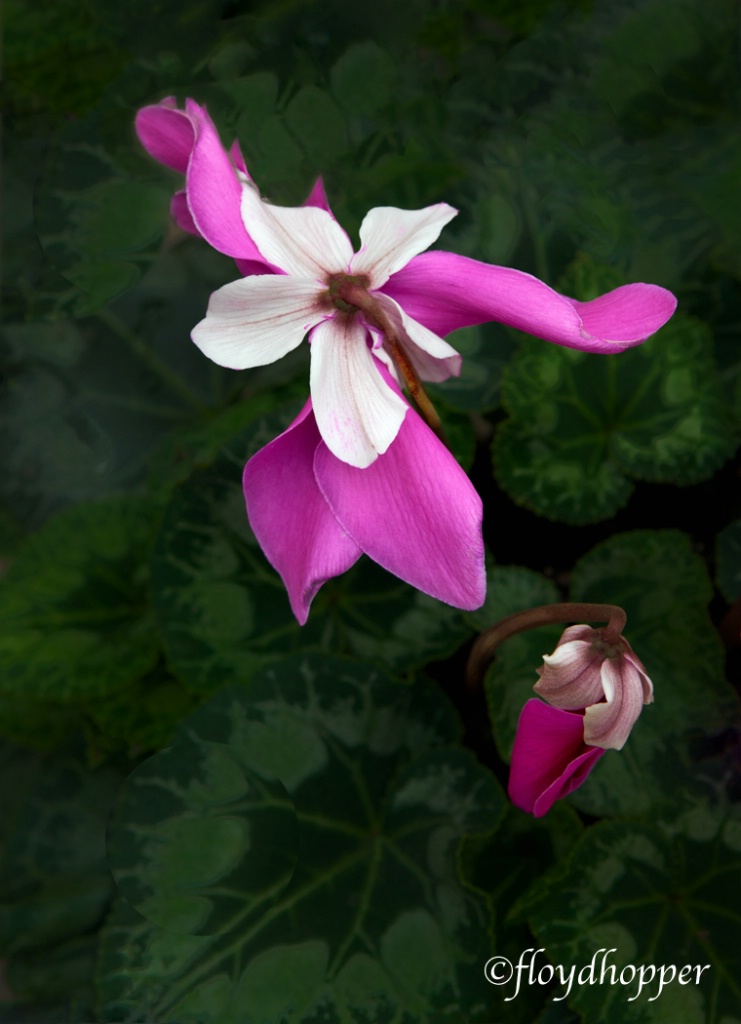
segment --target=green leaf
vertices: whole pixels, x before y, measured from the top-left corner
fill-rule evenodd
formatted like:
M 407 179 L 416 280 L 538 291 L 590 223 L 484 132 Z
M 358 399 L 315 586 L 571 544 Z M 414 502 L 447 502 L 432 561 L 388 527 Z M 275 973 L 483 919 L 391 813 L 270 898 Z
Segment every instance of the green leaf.
M 523 902 L 539 946 L 544 947 L 535 970 L 548 962 L 584 970 L 584 984 L 574 983 L 567 1002 L 587 1019 L 609 1023 L 663 1024 L 668 1020 L 699 1024 L 718 1024 L 737 1021 L 741 996 L 738 933 L 741 911 L 735 879 L 738 869 L 740 823 L 737 815 L 722 815 L 705 807 L 701 827 L 698 815 L 666 830 L 627 821 L 599 823 L 586 832 L 566 864 L 557 866 Z M 644 990 L 638 995 L 639 980 L 635 971 L 644 964 Z M 590 984 L 588 970 L 596 957 L 595 981 Z M 661 966 L 666 984 L 658 995 Z
M 505 367 L 514 347 L 510 339 L 498 325 L 487 324 L 463 329 L 451 333 L 446 340 L 464 357 L 460 377 L 451 379 L 440 385 L 425 385 L 431 396 L 438 396 L 447 405 L 465 412 L 486 412 L 498 407 L 501 382 Z
M 292 98 L 285 111 L 286 124 L 295 137 L 299 140 L 309 159 L 318 170 L 323 170 L 333 164 L 342 154 L 346 148 L 345 129 L 344 119 L 339 109 L 328 94 L 315 86 L 305 86 Z
M 9 975 L 18 995 L 45 1000 L 90 997 L 94 945 L 89 939 L 106 911 L 113 886 L 105 859 L 104 828 L 106 814 L 121 777 L 113 770 L 92 772 L 71 759 L 40 760 L 18 753 L 0 767 L 3 793 L 15 787 L 24 790 L 22 805 L 9 821 L 0 861 L 0 954 L 11 959 Z
M 48 699 L 66 702 L 106 695 L 130 685 L 153 667 L 158 654 L 158 640 L 149 608 L 147 559 L 153 532 L 152 509 L 148 502 L 136 497 L 80 505 L 59 515 L 29 540 L 0 583 L 0 694 L 31 700 Z
M 351 114 L 372 116 L 392 98 L 398 75 L 396 65 L 390 56 L 374 42 L 369 41 L 350 46 L 333 67 L 331 73 L 331 85 L 334 96 Z
M 463 835 L 490 831 L 503 813 L 503 798 L 490 775 L 467 753 L 450 745 L 458 729 L 449 703 L 425 683 L 408 688 L 359 663 L 323 657 L 295 657 L 262 672 L 247 692 L 235 687 L 214 698 L 185 723 L 170 750 L 145 762 L 124 787 L 110 834 L 108 854 L 125 890 L 146 913 L 168 925 L 159 929 L 119 907 L 103 931 L 100 983 L 103 1020 L 134 1011 L 159 1019 L 197 1019 L 203 1023 L 277 1024 L 288 1015 L 309 1022 L 329 1013 L 341 1020 L 486 1021 L 487 987 L 480 968 L 486 958 L 488 915 L 485 902 L 458 883 L 456 852 Z
M 735 432 L 713 358 L 709 332 L 699 321 L 679 315 L 645 344 L 610 358 L 577 351 L 529 342 L 518 351 L 505 376 L 501 398 L 511 418 L 498 429 L 493 448 L 498 479 L 514 500 L 542 515 L 572 523 L 587 523 L 610 517 L 628 500 L 633 488 L 631 478 L 688 485 L 709 478 L 732 453 L 735 446 Z
M 78 312 L 87 312 L 100 307 L 130 287 L 148 264 L 168 222 L 171 191 L 165 184 L 155 184 L 143 177 L 152 172 L 144 156 L 132 151 L 130 144 L 118 154 L 114 143 L 103 145 L 100 138 L 111 135 L 111 125 L 103 126 L 100 113 L 71 124 L 57 139 L 40 185 L 35 213 L 39 236 L 46 253 L 65 277 L 87 294 L 77 299 Z M 113 137 L 120 141 L 130 130 L 128 110 L 115 114 L 121 121 Z M 133 180 L 135 167 L 145 180 Z
M 178 677 L 195 693 L 207 693 L 229 681 L 247 681 L 261 664 L 294 651 L 313 649 L 352 654 L 379 662 L 394 670 L 408 670 L 450 654 L 470 636 L 470 629 L 460 612 L 412 589 L 366 559 L 339 578 L 326 583 L 313 602 L 308 624 L 300 628 L 291 611 L 282 581 L 268 563 L 248 525 L 240 480 L 246 459 L 285 428 L 285 417 L 276 414 L 256 420 L 212 467 L 196 473 L 174 493 L 163 520 L 152 563 L 153 595 L 170 664 Z

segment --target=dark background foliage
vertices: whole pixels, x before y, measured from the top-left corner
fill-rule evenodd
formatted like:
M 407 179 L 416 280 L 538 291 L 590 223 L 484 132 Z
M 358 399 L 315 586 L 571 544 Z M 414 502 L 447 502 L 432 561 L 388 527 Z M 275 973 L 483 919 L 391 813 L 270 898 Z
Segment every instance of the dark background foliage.
M 727 1024 L 740 1018 L 741 728 L 737 693 L 741 620 L 741 501 L 738 488 L 741 393 L 741 149 L 738 4 L 734 1 L 378 0 L 367 7 L 309 0 L 276 3 L 60 0 L 52 6 L 6 0 L 4 53 L 3 289 L 0 516 L 0 952 L 4 967 L 0 1022 L 216 1024 L 623 1021 Z M 188 340 L 214 289 L 237 276 L 232 262 L 173 227 L 167 205 L 178 180 L 144 154 L 132 129 L 135 110 L 168 95 L 206 102 L 226 144 L 238 136 L 254 178 L 275 202 L 300 203 L 321 173 L 338 220 L 354 234 L 369 207 L 450 202 L 460 210 L 439 246 L 532 273 L 580 300 L 636 279 L 668 286 L 680 298 L 677 316 L 647 344 L 617 357 L 584 356 L 491 324 L 451 337 L 465 358 L 462 379 L 431 388 L 458 457 L 484 498 L 490 584 L 485 608 L 466 615 L 415 592 L 365 560 L 321 590 L 302 629 L 248 528 L 239 485 L 244 460 L 287 425 L 308 390 L 306 347 L 276 365 L 238 374 L 209 364 Z M 515 638 L 500 652 L 479 695 L 464 691 L 464 663 L 474 635 L 506 614 L 541 602 L 570 599 L 624 604 L 629 638 L 655 682 L 656 694 L 621 753 L 608 752 L 584 787 L 539 822 L 510 807 L 503 792 L 516 719 L 558 630 Z M 698 986 L 670 985 L 653 1002 L 618 985 L 526 985 L 517 997 L 484 981 L 483 964 L 494 954 L 516 959 L 527 947 L 545 948 L 540 963 L 585 965 L 602 946 L 621 964 L 711 964 Z

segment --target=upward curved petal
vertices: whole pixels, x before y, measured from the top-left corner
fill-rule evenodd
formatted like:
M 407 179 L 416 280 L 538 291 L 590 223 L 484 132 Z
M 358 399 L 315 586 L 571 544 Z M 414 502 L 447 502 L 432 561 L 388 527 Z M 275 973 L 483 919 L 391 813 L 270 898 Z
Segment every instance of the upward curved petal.
M 202 237 L 193 220 L 187 201 L 185 190 L 180 190 L 173 195 L 170 205 L 170 213 L 180 229 L 198 237 Z
M 386 451 L 396 436 L 409 408 L 404 400 L 383 381 L 379 366 L 366 344 L 366 329 L 358 319 L 337 317 L 320 323 L 312 332 L 310 382 L 315 416 L 323 440 L 337 458 L 352 466 L 367 467 Z
M 581 303 L 561 295 L 531 275 L 512 269 L 490 265 L 452 253 L 435 251 L 418 255 L 385 284 L 384 293 L 392 297 L 415 319 L 441 336 L 459 328 L 489 321 L 497 321 L 565 346 L 592 352 L 613 353 L 644 341 L 670 318 L 676 307 L 676 298 L 664 288 L 647 284 L 626 285 L 590 302 Z
M 241 217 L 244 228 L 254 240 L 265 259 L 288 274 L 311 278 L 324 282 L 329 274 L 346 271 L 352 257 L 352 246 L 346 233 L 326 210 L 317 206 L 287 207 L 274 206 L 261 200 L 254 189 L 245 186 L 241 199 Z
M 196 136 L 187 170 L 186 187 L 188 202 L 194 221 L 201 234 L 213 247 L 229 256 L 245 259 L 267 261 L 245 229 L 241 216 L 242 191 L 254 193 L 254 188 L 239 181 L 236 169 L 222 145 L 215 127 L 205 108 L 188 101 L 188 107 L 195 126 Z
M 191 117 L 186 113 L 175 108 L 175 97 L 168 97 L 157 104 L 147 106 L 139 110 L 135 119 L 135 129 L 142 144 L 149 154 L 160 163 L 176 171 L 185 174 L 195 138 L 195 128 Z
M 473 609 L 480 607 L 485 597 L 484 549 L 481 531 L 482 501 L 456 460 L 413 409 L 409 408 L 394 443 L 374 463 L 363 470 L 342 462 L 323 444 L 317 448 L 314 465 L 317 482 L 335 516 L 362 550 L 382 567 L 423 592 L 458 608 Z
M 352 274 L 369 274 L 371 289 L 380 288 L 392 274 L 404 267 L 413 257 L 427 249 L 438 237 L 443 227 L 456 216 L 458 211 L 443 202 L 420 210 L 408 210 L 391 207 L 379 207 L 368 212 L 360 227 L 361 248 L 352 260 Z
M 323 209 L 335 219 L 329 204 L 321 175 L 316 181 L 313 186 L 303 205 L 317 207 Z
M 310 399 L 288 429 L 249 460 L 244 469 L 243 485 L 248 517 L 251 527 L 267 558 L 283 579 L 293 612 L 301 625 L 306 622 L 313 597 L 327 579 L 342 574 L 360 557 L 361 551 L 333 516 L 316 483 L 313 470 L 314 453 L 321 440 L 311 409 Z
M 225 285 L 211 295 L 206 318 L 196 325 L 191 334 L 192 339 L 205 355 L 219 365 L 238 370 L 267 364 L 277 360 L 298 346 L 305 335 L 324 315 L 317 305 L 317 288 L 315 283 L 279 275 L 260 275 L 241 279 Z

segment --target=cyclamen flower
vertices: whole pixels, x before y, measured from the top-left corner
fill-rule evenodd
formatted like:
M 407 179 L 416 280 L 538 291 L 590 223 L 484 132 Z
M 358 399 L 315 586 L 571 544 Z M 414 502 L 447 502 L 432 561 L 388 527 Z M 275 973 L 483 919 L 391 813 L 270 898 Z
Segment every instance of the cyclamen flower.
M 532 699 L 525 704 L 518 723 L 510 769 L 509 796 L 518 807 L 539 817 L 547 813 L 555 801 L 567 795 L 581 785 L 607 748 L 621 750 L 644 704 L 653 702 L 653 686 L 644 667 L 626 640 L 609 627 L 600 629 L 580 625 L 567 628 L 552 655 L 544 656 L 544 665 L 538 671 L 541 679 L 533 688 L 548 704 Z
M 234 257 L 246 279 L 232 282 L 213 294 L 206 317 L 193 331 L 194 342 L 218 364 L 240 369 L 271 363 L 299 345 L 307 331 L 312 348 L 311 391 L 315 419 L 324 442 L 341 461 L 364 468 L 389 449 L 409 408 L 382 379 L 381 365 L 401 374 L 405 384 L 414 379 L 441 381 L 460 372 L 460 356 L 440 337 L 456 329 L 493 319 L 568 347 L 614 353 L 641 342 L 667 322 L 677 303 L 667 290 L 648 284 L 628 284 L 587 303 L 563 297 L 530 275 L 445 252 L 423 252 L 457 211 L 443 203 L 414 212 L 387 207 L 372 210 L 362 223 L 358 253 L 331 214 L 320 186 L 304 208 L 285 208 L 264 204 L 251 184 L 237 144 L 227 154 L 205 109 L 189 100 L 181 113 L 170 98 L 139 112 L 136 126 L 142 143 L 157 160 L 186 174 L 186 188 L 173 199 L 173 213 L 184 228 L 200 233 L 216 249 Z
M 420 590 L 457 607 L 473 609 L 482 605 L 485 594 L 484 552 L 481 534 L 482 502 L 459 464 L 413 409 L 408 408 L 399 431 L 385 454 L 363 470 L 336 458 L 322 439 L 309 401 L 287 430 L 249 460 L 244 471 L 243 482 L 249 522 L 266 556 L 284 580 L 293 612 L 301 624 L 305 624 L 313 596 L 327 579 L 345 572 L 364 552 L 383 567 Z M 385 374 L 389 388 L 403 400 L 394 382 Z

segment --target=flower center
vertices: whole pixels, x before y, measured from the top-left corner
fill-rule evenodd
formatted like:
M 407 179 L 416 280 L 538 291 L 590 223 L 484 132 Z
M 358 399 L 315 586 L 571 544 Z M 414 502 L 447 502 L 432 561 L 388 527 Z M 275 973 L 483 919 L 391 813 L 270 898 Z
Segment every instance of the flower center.
M 333 305 L 339 310 L 346 313 L 354 313 L 361 307 L 351 300 L 360 298 L 362 300 L 366 296 L 370 299 L 368 291 L 369 279 L 367 275 L 334 274 L 329 279 L 329 297 Z

